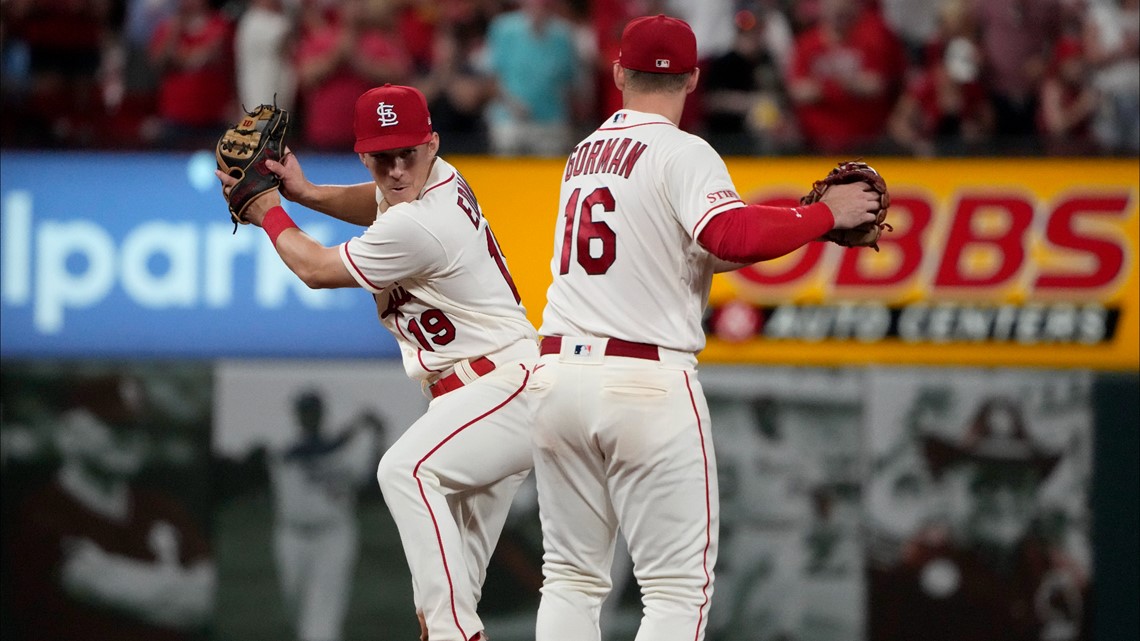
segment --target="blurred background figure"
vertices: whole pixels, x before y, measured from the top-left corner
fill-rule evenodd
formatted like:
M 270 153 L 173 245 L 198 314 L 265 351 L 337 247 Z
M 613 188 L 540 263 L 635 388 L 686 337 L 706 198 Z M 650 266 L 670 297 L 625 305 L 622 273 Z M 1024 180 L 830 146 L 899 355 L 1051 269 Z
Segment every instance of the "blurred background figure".
M 1063 541 L 1052 535 L 1039 510 L 1039 494 L 1061 459 L 1060 452 L 1045 451 L 1032 441 L 1018 402 L 1007 398 L 984 399 L 957 441 L 927 434 L 921 441 L 926 462 L 948 509 L 943 515 L 943 537 L 934 537 L 926 528 L 903 546 L 899 563 L 890 567 L 873 565 L 869 574 L 870 641 L 900 641 L 919 638 L 935 641 L 970 639 L 978 641 L 1076 641 L 1090 638 L 1087 600 L 1089 585 L 1088 569 L 1066 552 Z
M 394 8 L 391 0 L 302 0 L 301 29 L 296 61 L 300 95 L 298 114 L 301 126 L 295 130 L 306 147 L 319 150 L 338 151 L 351 147 L 355 140 L 352 128 L 354 106 L 357 98 L 369 89 L 386 83 L 406 84 L 412 74 L 412 62 L 404 48 L 396 28 Z
M 487 129 L 484 113 L 495 90 L 494 78 L 478 63 L 484 46 L 483 38 L 487 24 L 485 17 L 472 3 L 450 2 L 444 4 L 434 30 L 429 70 L 418 85 L 427 99 L 433 127 L 446 142 L 447 151 L 451 153 L 484 153 L 488 146 Z
M 1101 103 L 1100 93 L 1094 86 L 1084 54 L 1081 40 L 1069 36 L 1060 40 L 1057 44 L 1051 65 L 1043 80 L 1040 91 L 1038 114 L 1038 124 L 1043 141 L 1045 154 L 1054 155 L 1069 155 L 1094 154 L 1099 148 L 1093 133 L 1094 118 Z
M 487 38 L 487 57 L 489 69 L 495 80 L 495 98 L 487 112 L 491 153 L 509 156 L 522 155 L 559 156 L 569 151 L 580 68 L 571 23 L 559 15 L 559 0 L 521 0 L 517 10 L 499 14 L 490 23 Z
M 3 3 L 5 44 L 11 39 L 19 48 L 20 66 L 3 69 L 5 73 L 26 74 L 26 93 L 20 113 L 32 131 L 21 134 L 36 139 L 41 146 L 89 144 L 95 135 L 92 115 L 103 111 L 95 80 L 103 57 L 105 43 L 112 37 L 115 26 L 112 22 L 115 5 L 110 0 L 9 0 Z
M 859 152 L 866 153 L 874 149 L 886 132 L 886 123 L 904 78 L 905 56 L 902 46 L 883 21 L 881 15 L 864 3 L 847 0 L 820 0 L 819 22 L 798 36 L 793 50 L 787 82 L 788 91 L 808 150 L 827 154 Z
M 1050 62 L 1053 48 L 1060 34 L 1061 0 L 1009 0 L 1005 2 L 991 2 L 984 0 L 972 0 L 972 12 L 980 31 L 980 39 L 984 64 L 982 77 L 995 111 L 995 128 L 1000 151 L 1013 154 L 1034 153 L 1041 148 L 1036 138 L 1036 129 L 1039 89 Z
M 150 44 L 150 60 L 159 74 L 156 119 L 145 134 L 161 146 L 179 148 L 212 147 L 221 131 L 235 120 L 237 115 L 234 88 L 233 23 L 225 14 L 211 7 L 209 0 L 178 0 L 177 11 L 157 25 Z
M 295 442 L 284 450 L 270 453 L 268 463 L 274 498 L 274 545 L 276 566 L 287 612 L 292 617 L 297 641 L 340 641 L 350 599 L 359 546 L 359 529 L 356 512 L 358 491 L 371 479 L 378 460 L 383 423 L 372 413 L 361 414 L 349 427 L 334 432 L 326 425 L 324 401 L 316 390 L 305 390 L 294 398 L 293 407 L 298 433 Z
M 743 155 L 774 152 L 791 146 L 795 132 L 795 125 L 788 109 L 788 100 L 782 84 L 793 41 L 792 29 L 787 19 L 772 0 L 764 0 L 739 11 L 734 18 L 735 38 L 729 51 L 712 59 L 702 75 L 705 94 L 705 125 L 709 141 L 723 153 Z
M 935 33 L 922 47 L 924 63 L 909 80 L 905 91 L 894 107 L 888 126 L 892 142 L 908 153 L 924 157 L 939 155 L 946 156 L 980 153 L 992 139 L 994 124 L 993 110 L 980 76 L 982 62 L 975 26 L 963 0 L 944 0 L 939 6 L 938 27 Z
M 8 554 L 16 638 L 31 641 L 120 641 L 127 640 L 174 641 L 201 638 L 212 616 L 216 576 L 206 536 L 181 503 L 165 493 L 136 485 L 133 480 L 150 456 L 150 443 L 142 419 L 148 400 L 138 379 L 111 376 L 77 381 L 66 394 L 52 434 L 61 465 L 48 485 L 27 495 L 16 514 Z
M 239 103 L 244 109 L 252 109 L 261 104 L 275 104 L 286 109 L 292 109 L 296 91 L 296 77 L 293 62 L 293 48 L 296 38 L 296 15 L 294 3 L 283 0 L 251 0 L 237 22 L 234 45 L 237 92 Z
M 1117 153 L 1140 153 L 1140 0 L 1076 0 L 1088 3 L 1088 11 L 1084 25 L 1083 43 L 1086 60 L 1093 74 L 1093 86 L 1101 93 L 1101 103 L 1095 119 L 1094 132 L 1101 146 L 1106 150 Z

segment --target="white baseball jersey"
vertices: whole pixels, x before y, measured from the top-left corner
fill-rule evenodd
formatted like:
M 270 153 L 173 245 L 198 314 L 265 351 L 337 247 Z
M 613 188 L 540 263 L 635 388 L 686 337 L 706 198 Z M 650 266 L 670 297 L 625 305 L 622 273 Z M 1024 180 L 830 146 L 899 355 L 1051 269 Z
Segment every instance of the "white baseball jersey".
M 413 379 L 424 380 L 449 368 L 458 361 L 494 353 L 524 339 L 536 339 L 501 252 L 469 185 L 453 166 L 437 157 L 417 201 L 390 206 L 364 234 L 341 245 L 341 259 L 360 285 L 374 294 L 380 321 L 398 340 L 407 374 Z
M 686 352 L 700 352 L 706 342 L 700 321 L 717 260 L 697 243 L 696 238 L 710 219 L 718 214 L 743 206 L 721 157 L 703 140 L 682 130 L 662 116 L 621 109 L 576 147 L 569 157 L 563 176 L 552 263 L 553 281 L 548 291 L 541 335 L 600 336 L 656 345 Z

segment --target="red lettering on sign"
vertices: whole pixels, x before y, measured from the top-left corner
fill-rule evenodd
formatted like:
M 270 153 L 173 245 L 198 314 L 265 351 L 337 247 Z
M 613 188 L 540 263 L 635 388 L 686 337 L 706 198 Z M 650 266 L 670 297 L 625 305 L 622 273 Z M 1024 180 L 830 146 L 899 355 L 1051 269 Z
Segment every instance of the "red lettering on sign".
M 847 250 L 842 253 L 835 281 L 836 285 L 842 287 L 884 287 L 900 284 L 915 274 L 922 262 L 923 254 L 922 236 L 933 217 L 931 205 L 925 200 L 915 197 L 893 197 L 888 218 L 893 226 L 893 231 L 883 233 L 878 242 L 882 251 L 898 253 L 901 257 L 896 268 L 890 273 L 878 275 L 867 274 L 867 266 L 871 254 L 866 251 Z M 898 223 L 900 217 L 909 222 Z
M 1095 265 L 1093 271 L 1059 270 L 1044 270 L 1036 279 L 1035 288 L 1039 290 L 1096 288 L 1106 286 L 1116 279 L 1122 272 L 1125 260 L 1125 247 L 1119 240 L 1104 238 L 1079 232 L 1075 227 L 1077 220 L 1083 216 L 1105 216 L 1122 217 L 1126 215 L 1129 199 L 1127 195 L 1106 196 L 1077 196 L 1062 201 L 1051 214 L 1046 227 L 1045 236 L 1055 246 L 1088 255 L 1093 258 Z
M 1034 211 L 1030 203 L 1017 196 L 966 196 L 960 201 L 946 239 L 946 247 L 933 284 L 937 287 L 993 287 L 1008 282 L 1018 273 L 1025 260 L 1025 233 L 1033 221 Z M 997 267 L 988 274 L 975 274 L 968 271 L 962 260 L 968 249 L 989 246 L 998 260 Z M 974 226 L 975 219 L 988 212 L 1002 213 L 1006 223 L 1005 228 L 995 233 L 984 233 Z

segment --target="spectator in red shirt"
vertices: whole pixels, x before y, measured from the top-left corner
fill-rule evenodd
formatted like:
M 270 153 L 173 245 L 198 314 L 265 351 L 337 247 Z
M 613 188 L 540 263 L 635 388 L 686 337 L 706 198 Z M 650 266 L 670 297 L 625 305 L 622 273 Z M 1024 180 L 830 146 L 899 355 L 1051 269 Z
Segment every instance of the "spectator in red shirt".
M 822 0 L 819 23 L 798 36 L 794 46 L 789 72 L 788 89 L 805 142 L 812 150 L 827 153 L 841 153 L 865 149 L 882 138 L 905 66 L 905 54 L 899 41 L 886 27 L 880 16 L 857 3 L 846 0 Z
M 411 62 L 392 26 L 391 8 L 387 5 L 370 5 L 364 0 L 349 0 L 339 3 L 322 0 L 305 0 L 301 40 L 297 54 L 298 75 L 301 92 L 300 110 L 302 139 L 311 149 L 340 149 L 353 144 L 352 115 L 357 98 L 371 88 L 388 83 L 406 83 L 411 73 Z
M 157 110 L 159 129 L 154 135 L 160 145 L 180 147 L 207 145 L 211 147 L 219 132 L 235 119 L 236 114 L 233 48 L 233 24 L 223 13 L 210 7 L 209 0 L 179 0 L 177 11 L 158 25 L 150 44 L 151 60 L 160 73 Z
M 981 32 L 981 42 L 985 64 L 983 79 L 995 109 L 996 131 L 1006 150 L 1012 152 L 1033 152 L 1037 146 L 1035 119 L 1039 91 L 1052 48 L 1059 36 L 1061 8 L 1059 0 L 973 0 L 973 11 Z
M 1091 155 L 1099 152 L 1093 133 L 1092 125 L 1100 102 L 1100 92 L 1092 86 L 1089 68 L 1080 41 L 1074 38 L 1065 38 L 1058 43 L 1053 64 L 1041 87 L 1037 125 L 1044 140 L 1046 153 L 1053 155 Z
M 6 36 L 26 47 L 29 70 L 28 102 L 20 115 L 37 132 L 27 137 L 41 145 L 52 139 L 67 144 L 87 142 L 91 134 L 91 116 L 102 109 L 96 89 L 97 72 L 102 61 L 104 44 L 111 33 L 112 3 L 107 0 L 11 0 L 3 3 Z M 23 136 L 29 132 L 16 132 Z
M 980 81 L 981 54 L 976 41 L 976 30 L 962 3 L 957 0 L 949 0 L 940 7 L 938 31 L 924 49 L 928 62 L 922 72 L 913 78 L 896 105 L 889 123 L 889 131 L 893 142 L 901 148 L 917 156 L 954 155 L 982 151 L 981 144 L 989 140 L 993 129 L 993 111 L 984 87 Z

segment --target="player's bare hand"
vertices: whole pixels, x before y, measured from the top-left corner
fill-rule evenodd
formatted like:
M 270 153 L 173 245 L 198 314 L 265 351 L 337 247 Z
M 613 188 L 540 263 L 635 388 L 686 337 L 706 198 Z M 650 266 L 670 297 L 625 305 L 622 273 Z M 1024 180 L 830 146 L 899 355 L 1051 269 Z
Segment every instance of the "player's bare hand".
M 304 195 L 312 185 L 304 175 L 300 162 L 286 145 L 281 162 L 266 158 L 266 167 L 282 181 L 279 190 L 285 199 L 295 202 L 302 202 Z
M 832 213 L 835 220 L 834 229 L 847 229 L 874 222 L 881 205 L 880 195 L 867 183 L 862 181 L 846 184 L 832 185 L 819 201 L 827 204 Z
M 267 212 L 275 206 L 279 206 L 281 202 L 279 194 L 275 190 L 265 192 L 250 201 L 242 215 L 244 220 L 260 227 L 262 220 Z M 231 189 L 238 183 L 238 179 L 219 170 L 215 170 L 215 175 L 219 180 L 222 186 L 222 194 L 226 201 L 229 202 Z

